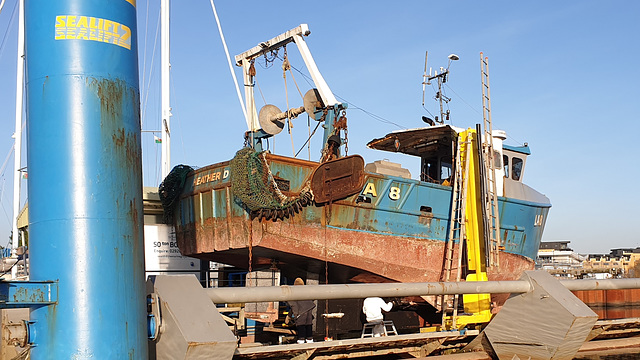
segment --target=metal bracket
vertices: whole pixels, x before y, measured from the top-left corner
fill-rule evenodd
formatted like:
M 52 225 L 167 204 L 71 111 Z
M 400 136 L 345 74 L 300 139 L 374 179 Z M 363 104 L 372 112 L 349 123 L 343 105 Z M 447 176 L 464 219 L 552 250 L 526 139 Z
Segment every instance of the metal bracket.
M 0 308 L 35 308 L 55 304 L 58 300 L 58 283 L 53 281 L 0 281 Z
M 3 341 L 2 345 L 8 345 L 18 347 L 26 347 L 29 343 L 29 322 L 26 320 L 22 320 L 22 321 L 15 323 L 2 324 L 2 337 Z
M 160 332 L 160 328 L 162 324 L 162 320 L 160 311 L 159 298 L 156 293 L 152 293 L 147 296 L 147 313 L 148 335 L 148 340 L 156 340 Z

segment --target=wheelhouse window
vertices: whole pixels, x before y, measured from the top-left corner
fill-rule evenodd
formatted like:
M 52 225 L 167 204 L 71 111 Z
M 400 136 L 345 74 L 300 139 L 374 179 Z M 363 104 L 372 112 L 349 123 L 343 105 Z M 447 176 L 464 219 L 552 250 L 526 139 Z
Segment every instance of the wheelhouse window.
M 521 158 L 513 157 L 512 160 L 512 179 L 518 181 L 519 181 L 522 173 L 523 165 L 523 161 Z
M 447 180 L 451 182 L 452 173 L 452 169 L 451 158 L 446 157 L 442 157 L 440 163 L 441 164 L 440 169 L 440 181 L 441 183 Z
M 509 178 L 509 159 L 507 155 L 503 155 L 504 176 L 504 177 Z
M 502 166 L 501 161 L 500 154 L 498 151 L 494 151 L 493 153 L 494 157 L 494 169 L 500 169 Z
M 432 158 L 428 159 L 423 158 L 422 170 L 421 175 L 421 181 L 432 182 L 437 182 L 438 176 L 437 159 Z
M 447 185 L 451 182 L 452 172 L 451 156 L 443 156 L 439 158 L 435 157 L 431 158 L 422 158 L 422 164 L 421 181 Z

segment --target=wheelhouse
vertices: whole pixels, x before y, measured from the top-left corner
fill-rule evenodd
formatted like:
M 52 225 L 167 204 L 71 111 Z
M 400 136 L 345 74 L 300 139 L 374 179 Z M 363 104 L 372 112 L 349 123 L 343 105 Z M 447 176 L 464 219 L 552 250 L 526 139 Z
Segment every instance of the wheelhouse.
M 421 159 L 421 166 L 419 180 L 427 182 L 449 185 L 451 180 L 455 146 L 458 133 L 461 129 L 456 129 L 448 125 L 442 125 L 425 128 L 421 128 L 397 131 L 391 133 L 382 138 L 372 140 L 367 145 L 368 148 L 393 152 L 397 152 L 420 157 Z
M 453 173 L 453 161 L 455 153 L 456 142 L 458 134 L 462 129 L 453 127 L 449 125 L 441 125 L 423 128 L 395 131 L 383 137 L 370 141 L 366 146 L 372 149 L 401 153 L 420 157 L 421 161 L 419 180 L 421 181 L 449 186 Z M 513 146 L 502 144 L 506 137 L 506 132 L 496 129 L 493 133 L 494 159 L 494 165 L 496 173 L 497 192 L 499 196 L 508 196 L 512 191 L 504 189 L 512 189 L 517 184 L 522 184 L 527 156 L 531 154 L 530 150 L 527 144 L 523 146 Z

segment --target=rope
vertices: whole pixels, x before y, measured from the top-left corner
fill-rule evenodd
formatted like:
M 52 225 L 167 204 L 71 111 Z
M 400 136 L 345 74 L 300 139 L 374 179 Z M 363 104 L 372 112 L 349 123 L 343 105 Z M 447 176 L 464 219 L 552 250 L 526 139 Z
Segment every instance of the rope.
M 156 31 L 154 40 L 154 44 L 151 59 L 151 63 L 149 73 L 149 77 L 146 88 L 144 90 L 144 99 L 143 104 L 141 107 L 141 128 L 143 127 L 149 95 L 149 90 L 153 72 L 153 68 L 157 45 L 158 41 L 157 42 L 159 32 L 160 22 L 160 18 L 159 16 L 156 26 Z M 144 81 L 144 75 L 147 70 L 143 70 L 143 83 Z M 145 47 L 145 59 L 146 57 L 146 45 Z M 146 64 L 146 58 L 145 61 Z
M 6 40 L 10 29 L 16 16 L 16 10 L 18 9 L 18 5 L 19 1 L 16 1 L 16 2 L 12 11 L 11 17 L 8 23 L 1 43 L 0 44 L 0 57 L 1 57 L 4 50 Z
M 310 144 L 310 140 L 313 134 L 317 128 L 319 124 L 319 122 L 316 126 L 312 134 L 310 123 L 311 120 L 309 115 L 307 115 L 308 133 L 308 138 L 306 141 L 308 152 L 308 160 L 311 161 Z M 304 144 L 303 147 L 300 149 L 304 148 Z
M 290 70 L 290 64 L 288 60 L 287 50 L 285 45 L 284 50 L 284 60 L 282 65 L 284 82 L 285 90 L 286 101 L 287 111 L 287 125 L 289 134 L 291 139 L 292 153 L 295 158 L 295 151 L 292 132 L 293 125 L 291 119 L 289 107 L 288 92 L 287 80 L 286 73 L 287 70 Z
M 240 102 L 244 117 L 248 125 L 249 121 L 246 111 L 242 98 L 239 87 L 233 68 L 228 49 L 222 30 L 221 25 L 213 0 L 210 0 L 211 5 L 214 15 L 216 21 L 223 46 L 227 58 L 229 69 L 231 73 L 232 78 L 234 82 L 238 98 Z
M 258 81 L 256 80 L 258 79 L 254 79 L 255 83 L 258 88 L 260 94 L 264 104 L 265 105 L 267 104 L 266 99 L 262 91 Z
M 298 91 L 298 92 L 302 99 L 304 99 L 304 96 L 301 91 L 297 83 L 294 75 L 292 71 L 291 70 L 291 66 L 289 66 L 289 73 L 290 73 L 296 87 Z
M 142 78 L 140 82 L 141 86 L 140 88 L 141 98 L 143 98 L 142 94 L 145 94 L 145 89 L 144 87 L 145 83 L 146 69 L 147 61 L 146 63 L 147 53 L 148 34 L 149 26 L 148 28 L 149 12 L 149 5 L 147 0 L 146 8 L 145 25 L 144 44 L 143 61 Z M 141 105 L 141 115 L 140 120 L 141 128 L 143 128 L 143 123 L 144 117 L 142 116 L 144 108 Z M 0 4 L 0 12 L 2 6 Z M 4 0 L 1 1 L 4 3 Z M 154 46 L 155 48 L 155 43 Z
M 321 123 L 322 122 L 317 122 L 316 126 L 313 131 L 313 132 L 310 131 L 310 134 L 308 138 L 297 153 L 296 152 L 296 157 L 304 148 L 310 141 L 310 140 L 315 133 Z M 309 160 L 310 158 L 310 147 L 308 147 L 309 149 Z M 310 126 L 309 125 L 309 130 L 310 130 Z
M 353 103 L 338 95 L 334 93 L 337 99 L 345 103 L 348 103 L 350 109 L 356 109 L 361 111 L 375 120 L 384 123 L 390 124 L 395 126 L 401 129 L 407 129 L 407 127 L 403 126 L 391 121 L 386 119 L 381 116 L 372 113 L 364 109 L 357 106 Z M 310 76 L 304 73 L 300 70 L 292 66 L 292 69 L 298 72 L 303 78 L 309 86 L 314 87 L 313 81 Z

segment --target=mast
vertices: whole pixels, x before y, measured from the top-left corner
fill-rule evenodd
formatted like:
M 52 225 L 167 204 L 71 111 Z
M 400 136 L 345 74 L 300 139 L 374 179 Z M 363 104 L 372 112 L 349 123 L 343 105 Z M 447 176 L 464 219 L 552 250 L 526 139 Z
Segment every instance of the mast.
M 13 255 L 15 256 L 16 248 L 20 245 L 17 224 L 17 220 L 20 210 L 21 171 L 22 130 L 23 99 L 24 83 L 24 0 L 19 0 L 19 14 L 18 49 L 16 84 L 15 128 L 14 137 L 14 179 L 13 206 L 12 237 L 11 246 Z M 18 267 L 14 266 L 11 271 L 13 280 L 16 276 Z
M 455 54 L 450 54 L 448 57 L 449 60 L 447 68 L 440 67 L 440 74 L 436 70 L 435 75 L 431 76 L 431 69 L 429 76 L 426 80 L 426 85 L 430 85 L 432 80 L 437 80 L 438 87 L 438 91 L 435 97 L 439 103 L 439 107 L 440 119 L 436 115 L 435 121 L 440 124 L 444 124 L 444 120 L 449 120 L 449 109 L 445 113 L 443 106 L 443 102 L 448 103 L 451 99 L 443 94 L 443 84 L 447 82 L 447 80 L 449 73 L 449 69 L 451 62 L 459 60 L 459 57 Z M 426 78 L 426 67 L 427 53 L 425 56 L 425 71 L 422 79 Z M 424 104 L 424 87 L 425 83 L 423 79 L 423 106 Z
M 161 171 L 161 181 L 169 174 L 171 169 L 170 148 L 170 119 L 171 115 L 170 98 L 170 85 L 169 81 L 170 67 L 170 27 L 169 23 L 170 19 L 170 0 L 162 0 L 161 5 L 161 99 L 162 115 L 161 130 L 162 134 Z

